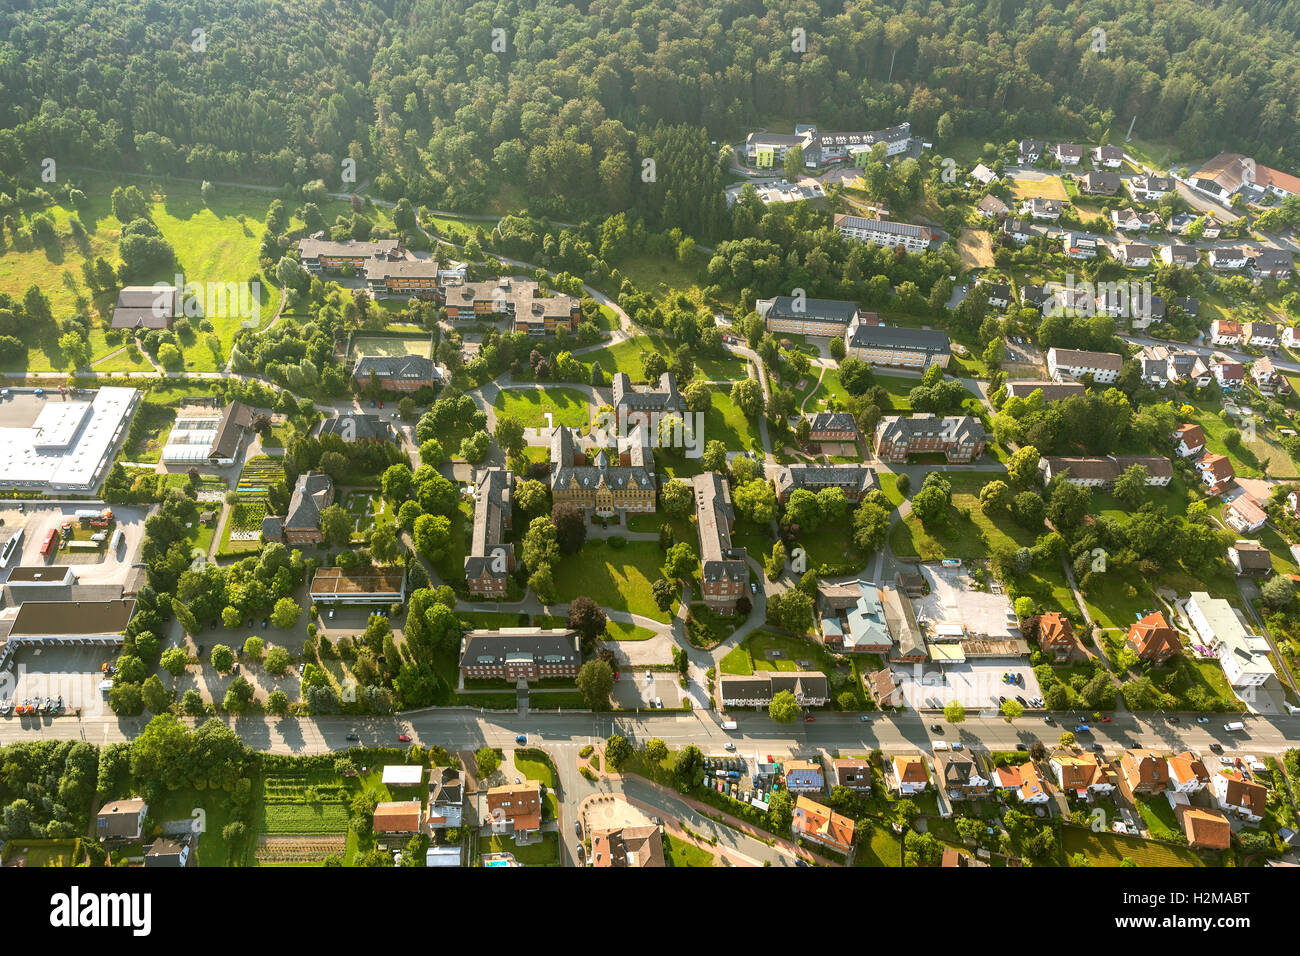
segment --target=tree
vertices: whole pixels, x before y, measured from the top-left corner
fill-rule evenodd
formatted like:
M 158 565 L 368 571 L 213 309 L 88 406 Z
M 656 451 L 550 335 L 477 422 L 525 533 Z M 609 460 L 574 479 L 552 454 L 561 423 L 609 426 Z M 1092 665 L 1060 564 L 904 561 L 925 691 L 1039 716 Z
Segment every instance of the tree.
M 945 719 L 950 723 L 957 724 L 962 723 L 965 719 L 965 707 L 959 702 L 954 700 L 945 705 L 944 710 Z
M 267 712 L 275 716 L 284 716 L 288 714 L 290 707 L 290 702 L 286 693 L 282 690 L 276 689 L 267 695 L 266 708 Z
M 769 704 L 769 715 L 772 720 L 781 723 L 793 723 L 801 712 L 793 692 L 783 690 L 777 693 Z
M 290 655 L 286 649 L 277 645 L 273 645 L 267 651 L 264 664 L 264 669 L 274 676 L 282 676 L 290 664 Z
M 415 519 L 412 537 L 416 550 L 430 561 L 439 562 L 445 557 L 451 544 L 451 521 L 444 515 L 422 514 Z
M 321 511 L 320 518 L 322 535 L 329 544 L 336 547 L 344 547 L 350 544 L 355 521 L 342 506 L 336 503 L 330 505 Z
M 232 650 L 228 646 L 221 644 L 217 644 L 213 646 L 210 655 L 210 662 L 212 667 L 219 673 L 228 673 L 233 669 L 234 657 Z
M 694 497 L 691 487 L 687 482 L 675 480 L 669 480 L 664 482 L 660 490 L 661 505 L 666 513 L 672 517 L 685 518 L 690 515 L 694 507 Z
M 254 635 L 247 638 L 243 646 L 243 654 L 247 657 L 259 663 L 262 659 L 264 651 L 264 643 L 262 639 Z
M 778 505 L 772 484 L 764 478 L 756 478 L 733 490 L 733 502 L 737 513 L 748 520 L 758 524 L 765 524 L 775 519 L 778 513 Z
M 560 502 L 553 507 L 551 518 L 556 531 L 556 539 L 561 552 L 568 554 L 578 553 L 586 538 L 586 522 L 581 511 L 571 502 Z
M 732 401 L 747 418 L 757 419 L 762 416 L 765 406 L 765 401 L 761 385 L 756 379 L 748 378 L 734 382 L 730 395 Z
M 175 678 L 184 673 L 189 663 L 189 654 L 184 648 L 178 646 L 169 648 L 161 654 L 160 666 Z
M 1265 602 L 1270 608 L 1281 609 L 1290 606 L 1293 601 L 1295 593 L 1295 586 L 1291 579 L 1285 575 L 1275 574 L 1260 587 L 1260 592 Z
M 1063 748 L 1069 748 L 1074 746 L 1076 742 L 1076 738 L 1074 733 L 1068 730 L 1061 733 L 1058 738 L 1059 745 Z
M 476 777 L 482 778 L 490 777 L 500 765 L 501 758 L 495 749 L 484 745 L 475 752 Z
M 684 542 L 680 542 L 667 549 L 662 570 L 665 578 L 672 580 L 683 580 L 692 577 L 699 565 L 698 561 L 689 545 Z
M 1024 709 L 1022 705 L 1017 701 L 1009 699 L 1002 703 L 1000 710 L 1003 716 L 1009 721 L 1013 721 L 1023 715 Z
M 664 612 L 668 612 L 678 595 L 678 589 L 670 580 L 661 577 L 652 582 L 652 595 L 658 608 Z
M 469 463 L 474 464 L 480 463 L 486 458 L 491 439 L 486 432 L 476 432 L 462 439 L 459 449 L 460 457 Z
M 979 498 L 981 509 L 986 515 L 991 515 L 1006 508 L 1010 499 L 1010 492 L 1007 483 L 999 479 L 995 479 L 986 483 L 982 488 L 979 494 Z
M 706 443 L 702 458 L 702 464 L 706 471 L 725 472 L 727 467 L 727 447 L 722 441 L 712 440 Z
M 604 752 L 606 763 L 615 770 L 620 769 L 633 754 L 633 748 L 626 738 L 616 733 L 607 738 Z
M 272 624 L 277 628 L 286 629 L 293 627 L 299 619 L 302 609 L 296 601 L 289 597 L 285 597 L 278 600 L 274 606 L 270 615 Z
M 613 683 L 613 672 L 609 664 L 604 660 L 594 659 L 583 664 L 576 679 L 576 683 L 590 708 L 599 711 L 608 710 L 610 706 L 609 699 Z
M 569 627 L 576 630 L 588 640 L 593 640 L 605 632 L 607 623 L 606 614 L 594 600 L 587 596 L 582 595 L 570 602 L 567 623 Z
M 142 700 L 145 708 L 151 713 L 156 714 L 166 712 L 170 707 L 172 699 L 172 693 L 165 688 L 161 680 L 157 674 L 153 674 L 146 679 L 142 686 Z
M 406 501 L 397 509 L 396 523 L 404 532 L 413 533 L 415 520 L 424 513 L 419 503 L 415 501 Z
M 1011 483 L 1019 485 L 1026 485 L 1035 480 L 1038 473 L 1038 463 L 1041 457 L 1037 448 L 1032 445 L 1025 445 L 1012 454 L 1007 463 L 1007 474 Z
M 524 479 L 517 481 L 514 494 L 516 505 L 526 514 L 537 514 L 544 510 L 549 499 L 549 492 L 546 485 L 542 482 L 534 479 Z
M 521 552 L 521 559 L 524 565 L 531 573 L 544 565 L 550 567 L 560 559 L 560 550 L 556 527 L 550 516 L 539 516 L 531 521 L 522 543 Z
M 1131 508 L 1136 508 L 1147 488 L 1147 482 L 1150 476 L 1149 469 L 1143 464 L 1134 464 L 1125 469 L 1115 481 L 1113 492 L 1115 497 L 1126 504 Z
M 770 794 L 768 800 L 768 812 L 769 822 L 774 832 L 783 833 L 788 831 L 793 820 L 794 808 L 794 802 L 787 790 L 783 789 Z
M 522 454 L 526 446 L 524 434 L 525 428 L 522 422 L 510 416 L 499 416 L 494 431 L 494 436 L 498 445 L 508 457 L 514 457 Z
M 429 438 L 419 444 L 419 455 L 421 463 L 437 469 L 447 458 L 442 443 L 435 438 Z
M 382 495 L 391 502 L 398 503 L 406 501 L 410 496 L 413 485 L 412 471 L 408 465 L 398 463 L 390 466 L 384 471 L 381 480 Z
M 864 501 L 859 505 L 852 518 L 853 539 L 857 547 L 867 552 L 878 551 L 884 544 L 889 527 L 890 511 L 884 507 L 872 501 Z
M 923 488 L 912 498 L 912 510 L 924 526 L 931 526 L 945 515 L 949 504 L 949 498 L 939 486 L 933 485 Z
M 230 713 L 239 714 L 254 700 L 254 690 L 250 682 L 241 675 L 237 675 L 231 682 L 223 699 L 223 708 Z
M 1047 502 L 1046 517 L 1058 531 L 1062 532 L 1079 526 L 1090 510 L 1091 492 L 1087 487 L 1077 485 L 1065 480 L 1055 480 L 1052 485 Z
M 697 786 L 704 768 L 704 756 L 697 746 L 693 744 L 688 744 L 678 752 L 674 763 L 673 772 L 677 787 L 680 791 L 685 792 Z

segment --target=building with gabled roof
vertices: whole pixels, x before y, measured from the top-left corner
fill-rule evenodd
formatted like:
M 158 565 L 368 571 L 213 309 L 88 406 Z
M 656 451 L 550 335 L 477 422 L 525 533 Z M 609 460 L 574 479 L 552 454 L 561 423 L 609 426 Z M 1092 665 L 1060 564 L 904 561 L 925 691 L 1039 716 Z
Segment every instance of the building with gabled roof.
M 784 505 L 793 491 L 802 488 L 815 493 L 829 487 L 841 487 L 849 503 L 857 503 L 868 493 L 879 486 L 876 469 L 863 464 L 792 464 L 779 467 L 773 480 L 778 501 Z
M 921 329 L 878 324 L 874 315 L 868 316 L 859 315 L 851 321 L 845 333 L 846 355 L 877 366 L 926 369 L 932 365 L 947 366 L 951 358 L 951 343 L 947 334 L 939 330 Z
M 894 780 L 901 795 L 911 795 L 925 791 L 929 783 L 929 776 L 923 756 L 918 755 L 895 755 L 890 762 L 893 772 Z
M 508 580 L 515 567 L 514 544 L 507 538 L 512 523 L 513 473 L 503 468 L 487 468 L 480 471 L 475 488 L 475 512 L 469 552 L 463 562 L 468 590 L 472 594 L 485 597 L 502 597 L 508 589 Z
M 1115 784 L 1112 774 L 1094 753 L 1087 752 L 1079 754 L 1063 753 L 1052 756 L 1049 762 L 1055 776 L 1058 787 L 1063 791 L 1072 792 L 1081 799 L 1091 800 L 1096 796 L 1106 796 L 1113 792 Z
M 877 425 L 875 436 L 875 451 L 881 460 L 893 463 L 905 463 L 910 456 L 916 454 L 943 453 L 950 463 L 968 463 L 984 454 L 986 443 L 986 435 L 981 421 L 972 415 L 940 417 L 932 413 L 918 413 L 908 416 L 885 416 Z
M 1161 793 L 1169 787 L 1169 767 L 1166 758 L 1152 750 L 1136 748 L 1124 751 L 1119 762 L 1120 771 L 1129 791 L 1135 794 L 1152 794 Z
M 1198 755 L 1189 751 L 1168 758 L 1170 789 L 1182 793 L 1194 793 L 1203 790 L 1210 782 L 1210 775 L 1204 763 Z
M 423 809 L 419 798 L 405 801 L 391 801 L 378 803 L 373 814 L 373 831 L 378 836 L 399 836 L 414 835 L 420 832 L 423 822 Z
M 854 821 L 803 795 L 799 795 L 796 799 L 791 825 L 794 836 L 846 855 L 851 851 L 855 829 Z
M 1225 769 L 1213 778 L 1213 790 L 1220 809 L 1232 812 L 1249 822 L 1260 823 L 1267 814 L 1267 787 L 1245 776 L 1239 769 Z
M 1202 427 L 1197 424 L 1183 424 L 1178 427 L 1172 435 L 1172 439 L 1175 443 L 1175 449 L 1179 457 L 1193 457 L 1205 449 L 1205 436 Z
M 731 539 L 734 516 L 728 481 L 716 472 L 706 472 L 694 477 L 692 481 L 694 492 L 701 561 L 701 588 L 705 602 L 711 609 L 729 613 L 735 610 L 738 599 L 745 594 L 749 583 L 749 571 L 746 548 L 733 546 Z
M 1224 815 L 1217 811 L 1187 806 L 1179 808 L 1178 817 L 1186 835 L 1189 848 L 1201 850 L 1225 850 L 1230 847 L 1232 830 L 1230 823 Z
M 406 354 L 402 355 L 360 355 L 353 368 L 353 378 L 358 388 L 364 389 L 373 385 L 381 391 L 402 392 L 415 392 L 422 388 L 432 388 L 439 380 L 439 375 L 433 361 L 427 356 Z
M 656 825 L 627 826 L 611 829 L 594 829 L 591 833 L 591 866 L 597 868 L 660 868 L 666 865 L 662 847 L 662 835 L 660 827 Z
M 977 800 L 989 797 L 991 779 L 983 764 L 983 757 L 972 752 L 956 751 L 936 752 L 934 759 L 936 774 L 936 785 L 942 787 L 951 800 Z
M 131 330 L 161 330 L 170 328 L 174 317 L 184 314 L 181 290 L 174 286 L 161 283 L 155 286 L 125 286 L 119 290 L 117 301 L 112 314 L 111 328 Z
M 1210 492 L 1217 494 L 1232 484 L 1235 480 L 1235 471 L 1228 456 L 1216 453 L 1207 453 L 1196 462 L 1196 466 L 1201 475 L 1202 480 Z
M 1162 612 L 1157 611 L 1147 615 L 1129 627 L 1125 638 L 1127 646 L 1135 652 L 1140 660 L 1162 665 L 1182 652 L 1182 645 L 1177 631 L 1169 625 Z
M 522 783 L 493 787 L 487 790 L 485 795 L 487 819 L 493 833 L 533 834 L 540 831 L 542 822 L 542 797 L 538 781 L 527 780 Z
M 282 527 L 285 543 L 293 545 L 318 544 L 325 540 L 321 527 L 321 514 L 334 500 L 334 488 L 332 479 L 323 471 L 308 471 L 299 476 L 294 488 Z
M 824 706 L 830 699 L 830 686 L 826 675 L 817 671 L 760 671 L 750 675 L 719 675 L 717 682 L 719 699 L 723 707 L 738 706 L 766 707 L 775 695 L 783 691 L 791 691 L 800 707 Z
M 605 517 L 612 517 L 626 512 L 651 513 L 656 509 L 657 478 L 647 429 L 638 424 L 625 436 L 617 439 L 613 447 L 585 443 L 580 440 L 577 430 L 560 426 L 553 429 L 551 440 L 551 490 L 554 503 L 570 502 L 580 509 Z
M 517 682 L 530 682 L 554 678 L 575 678 L 582 664 L 578 632 L 567 628 L 518 627 L 512 628 L 470 630 L 461 638 L 459 670 L 466 679 L 498 679 Z

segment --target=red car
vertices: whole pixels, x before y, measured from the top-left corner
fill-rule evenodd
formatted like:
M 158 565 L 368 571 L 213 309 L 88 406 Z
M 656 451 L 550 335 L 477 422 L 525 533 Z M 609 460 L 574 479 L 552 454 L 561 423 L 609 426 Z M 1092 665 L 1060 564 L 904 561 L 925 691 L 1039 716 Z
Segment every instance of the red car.
M 803 718 L 805 722 L 815 722 L 815 716 L 811 715 L 807 715 Z
M 619 680 L 619 672 L 614 672 L 613 677 L 614 682 L 618 682 Z
M 1102 722 L 1108 723 L 1112 722 L 1112 718 L 1108 716 L 1106 716 L 1101 718 Z
M 412 737 L 408 734 L 404 733 L 400 734 L 398 738 L 399 742 L 410 742 Z

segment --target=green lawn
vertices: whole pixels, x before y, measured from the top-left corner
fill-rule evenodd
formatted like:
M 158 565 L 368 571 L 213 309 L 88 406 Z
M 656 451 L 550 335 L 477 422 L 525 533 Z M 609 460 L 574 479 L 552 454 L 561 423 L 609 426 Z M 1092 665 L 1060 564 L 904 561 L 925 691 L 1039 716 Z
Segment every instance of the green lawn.
M 738 451 L 757 447 L 761 447 L 758 425 L 746 417 L 732 401 L 729 392 L 723 389 L 715 389 L 711 395 L 711 407 L 705 414 L 703 439 L 706 443 L 710 441 L 722 441 L 729 450 Z
M 651 333 L 620 342 L 607 348 L 581 353 L 578 357 L 587 368 L 597 361 L 607 376 L 621 371 L 629 375 L 634 382 L 645 381 L 642 353 L 658 352 L 670 365 L 678 343 L 661 335 Z M 692 358 L 696 364 L 697 374 L 710 381 L 733 381 L 747 377 L 747 361 L 725 353 L 720 355 L 702 354 L 693 349 Z
M 642 641 L 647 640 L 655 636 L 655 632 L 647 628 L 633 624 L 615 621 L 607 621 L 605 639 L 617 641 Z
M 1015 522 L 1007 510 L 988 517 L 979 505 L 978 493 L 984 484 L 1001 476 L 989 473 L 952 473 L 946 475 L 952 487 L 952 504 L 944 518 L 926 528 L 914 514 L 896 524 L 890 533 L 890 547 L 901 557 L 918 557 L 927 561 L 950 557 L 987 557 L 992 547 L 1000 543 L 1016 547 L 1033 545 L 1037 531 L 1025 528 Z M 969 510 L 969 517 L 963 517 L 961 509 Z
M 550 832 L 541 833 L 541 841 L 520 848 L 512 837 L 500 835 L 493 835 L 480 841 L 479 848 L 481 854 L 494 853 L 511 853 L 522 866 L 560 866 L 558 833 Z
M 577 390 L 557 387 L 522 389 L 504 389 L 499 391 L 493 405 L 498 415 L 507 415 L 520 421 L 525 427 L 538 428 L 548 426 L 546 414 L 551 413 L 553 425 L 580 428 L 590 424 L 591 410 L 587 397 Z
M 813 641 L 781 635 L 766 631 L 758 631 L 746 637 L 739 646 L 728 653 L 719 664 L 720 673 L 728 675 L 749 676 L 758 671 L 795 671 L 800 669 L 799 661 L 811 661 L 814 668 L 830 677 L 836 672 L 836 662 L 825 649 Z M 862 691 L 860 686 L 845 688 L 851 691 L 862 706 Z M 775 658 L 767 656 L 770 651 L 780 651 L 780 656 Z
M 1282 479 L 1297 477 L 1300 473 L 1288 454 L 1277 442 L 1266 417 L 1260 414 L 1255 414 L 1256 436 L 1253 441 L 1243 441 L 1233 450 L 1224 441 L 1226 434 L 1239 428 L 1240 420 L 1231 417 L 1226 421 L 1219 416 L 1220 405 L 1217 398 L 1198 398 L 1190 402 L 1196 410 L 1191 420 L 1203 427 L 1206 435 L 1207 450 L 1229 456 L 1238 477 L 1260 478 L 1266 471 L 1270 477 Z
M 886 867 L 897 868 L 902 866 L 902 838 L 886 825 L 863 821 L 858 824 L 856 837 L 857 843 L 854 860 L 855 867 Z
M 662 841 L 666 867 L 713 867 L 715 863 L 715 857 L 707 851 L 683 839 L 675 839 L 664 833 Z
M 1119 866 L 1126 856 L 1140 867 L 1199 867 L 1207 865 L 1204 859 L 1196 852 L 1188 848 L 1165 845 L 1133 836 L 1108 832 L 1097 833 L 1080 827 L 1064 826 L 1062 842 L 1067 861 L 1074 853 L 1081 853 L 1090 860 L 1093 866 Z
M 571 601 L 580 595 L 590 596 L 598 605 L 641 615 L 665 622 L 670 621 L 670 613 L 660 611 L 652 598 L 651 583 L 661 575 L 663 555 L 654 541 L 628 541 L 620 548 L 612 547 L 607 540 L 595 539 L 587 542 L 578 554 L 564 556 L 554 568 L 554 578 L 559 600 L 563 602 Z

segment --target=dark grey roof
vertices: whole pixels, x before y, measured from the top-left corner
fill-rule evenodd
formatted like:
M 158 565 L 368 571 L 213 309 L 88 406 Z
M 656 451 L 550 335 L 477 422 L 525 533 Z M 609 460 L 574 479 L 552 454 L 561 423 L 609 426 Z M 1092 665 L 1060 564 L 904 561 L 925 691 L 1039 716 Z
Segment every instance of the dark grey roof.
M 648 387 L 637 388 L 632 385 L 630 378 L 626 373 L 617 373 L 612 380 L 613 403 L 615 410 L 623 407 L 637 411 L 682 411 L 686 406 L 678 391 L 675 380 L 675 375 L 670 371 L 665 371 L 660 377 L 657 388 Z
M 209 457 L 226 459 L 234 457 L 242 443 L 246 430 L 252 425 L 253 409 L 237 401 L 232 401 L 224 409 L 217 433 L 209 452 Z
M 811 298 L 802 299 L 802 310 L 796 311 L 794 307 L 796 300 L 790 296 L 776 296 L 771 299 L 756 301 L 756 311 L 765 318 L 777 317 L 826 319 L 848 323 L 860 312 L 858 305 L 852 301 Z
M 1253 268 L 1259 271 L 1271 271 L 1277 269 L 1292 269 L 1294 265 L 1294 258 L 1292 253 L 1285 250 L 1267 248 L 1261 249 L 1253 261 Z
M 354 370 L 354 376 L 370 376 L 380 378 L 432 379 L 434 375 L 434 363 L 429 357 L 414 355 L 386 356 L 372 355 L 362 355 L 357 360 Z
M 784 499 L 791 491 L 801 488 L 815 491 L 828 487 L 842 487 L 854 497 L 859 498 L 879 485 L 874 468 L 861 464 L 819 465 L 802 464 L 781 467 L 774 480 L 778 496 Z
M 717 472 L 707 472 L 694 477 L 693 482 L 701 556 L 702 576 L 707 581 L 715 581 L 724 578 L 734 582 L 748 581 L 748 568 L 745 548 L 732 548 L 731 531 L 734 515 L 727 482 Z
M 399 248 L 399 240 L 388 239 L 364 241 L 360 240 L 350 240 L 339 242 L 318 238 L 324 233 L 299 240 L 298 247 L 301 259 L 306 260 L 316 260 L 322 255 L 341 258 L 360 257 L 385 257 L 395 254 Z
M 932 413 L 926 413 L 907 416 L 888 416 L 881 419 L 877 431 L 878 440 L 893 443 L 907 441 L 916 436 L 935 436 L 959 443 L 974 443 L 986 440 L 986 433 L 980 420 L 972 416 L 950 416 L 941 418 Z
M 309 471 L 298 477 L 283 524 L 286 529 L 319 529 L 321 511 L 327 506 L 332 489 L 332 482 L 328 475 L 319 471 Z
M 936 355 L 950 355 L 950 340 L 943 331 L 883 325 L 870 325 L 854 322 L 847 332 L 850 347 L 865 348 L 876 347 L 909 350 Z
M 645 428 L 637 425 L 627 437 L 618 439 L 618 447 L 613 450 L 598 446 L 580 447 L 576 430 L 563 427 L 554 428 L 551 441 L 551 488 L 567 489 L 575 479 L 581 488 L 595 490 L 603 481 L 607 487 L 617 490 L 635 487 L 657 490 L 657 483 L 653 455 L 648 446 L 649 438 Z M 624 454 L 628 457 L 628 465 L 620 463 Z M 583 464 L 575 463 L 578 456 L 582 456 Z
M 126 286 L 121 289 L 112 316 L 111 327 L 115 329 L 164 329 L 170 326 L 173 317 L 178 311 L 179 290 L 175 287 L 161 285 L 156 288 L 152 286 Z
M 283 536 L 283 522 L 280 517 L 269 515 L 263 518 L 261 530 L 263 538 L 267 541 L 279 541 Z
M 322 421 L 320 436 L 336 435 L 347 441 L 380 440 L 392 440 L 392 427 L 377 415 L 354 413 L 343 413 Z
M 486 468 L 480 474 L 477 482 L 474 521 L 470 552 L 464 562 L 466 578 L 479 579 L 487 575 L 500 579 L 507 577 L 511 562 L 499 570 L 492 567 L 497 553 L 503 549 L 508 558 L 513 558 L 514 552 L 513 544 L 505 539 L 511 520 L 513 473 L 503 468 Z
M 518 628 L 501 630 L 476 630 L 468 632 L 462 639 L 460 665 L 465 667 L 503 665 L 508 657 L 525 656 L 538 665 L 570 665 L 580 662 L 577 632 L 571 629 Z
M 848 432 L 857 433 L 858 429 L 856 421 L 853 415 L 847 412 L 838 412 L 822 411 L 809 416 L 810 427 L 814 433 L 827 431 Z

